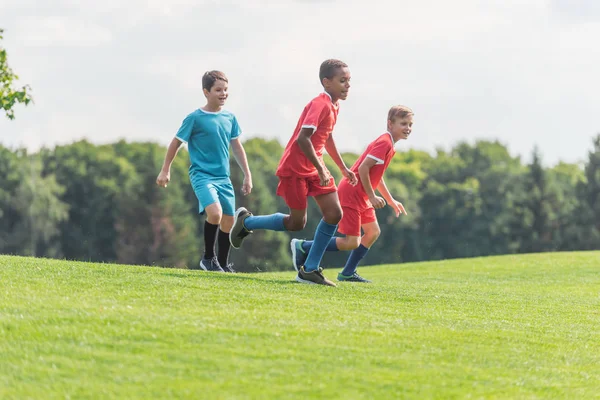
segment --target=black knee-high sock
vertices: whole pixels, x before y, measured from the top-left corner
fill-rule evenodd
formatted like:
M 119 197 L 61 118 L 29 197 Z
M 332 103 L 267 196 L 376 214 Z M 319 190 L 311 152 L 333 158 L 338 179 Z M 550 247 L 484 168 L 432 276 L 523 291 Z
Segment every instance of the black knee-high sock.
M 219 229 L 218 238 L 218 253 L 217 257 L 220 265 L 225 267 L 228 263 L 228 259 L 230 250 L 230 241 L 229 234 Z
M 216 238 L 217 234 L 217 230 L 219 226 L 212 224 L 205 220 L 204 231 L 204 238 L 205 246 L 204 259 L 212 259 L 215 255 L 214 251 Z

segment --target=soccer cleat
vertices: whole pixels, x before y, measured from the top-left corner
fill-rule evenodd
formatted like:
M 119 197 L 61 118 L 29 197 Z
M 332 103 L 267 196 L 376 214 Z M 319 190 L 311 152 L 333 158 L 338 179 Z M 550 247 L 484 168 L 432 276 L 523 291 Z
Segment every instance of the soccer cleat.
M 223 266 L 222 267 L 223 271 L 227 273 L 236 273 L 236 272 L 233 268 L 233 263 L 230 263 Z
M 351 282 L 371 283 L 372 281 L 366 279 L 360 276 L 359 274 L 355 272 L 354 274 L 350 276 L 346 276 L 340 273 L 338 274 L 337 279 L 338 281 Z
M 242 207 L 237 209 L 234 215 L 234 222 L 232 228 L 230 232 L 230 242 L 232 246 L 237 249 L 240 247 L 242 242 L 244 238 L 253 232 L 247 229 L 244 225 L 244 221 L 247 217 L 253 215 L 246 208 Z
M 319 267 L 318 270 L 307 272 L 305 271 L 304 266 L 301 266 L 296 277 L 296 281 L 300 283 L 325 285 L 329 286 L 336 287 L 335 283 L 325 278 L 322 272 L 323 268 Z
M 308 256 L 307 252 L 303 249 L 302 244 L 306 241 L 304 240 L 296 239 L 292 239 L 290 243 L 291 250 L 292 254 L 292 259 L 293 265 L 296 271 L 299 271 L 299 269 L 305 262 Z
M 200 268 L 204 270 L 204 271 L 215 272 L 225 272 L 219 263 L 217 257 L 212 257 L 214 258 L 208 259 L 203 258 L 200 263 Z

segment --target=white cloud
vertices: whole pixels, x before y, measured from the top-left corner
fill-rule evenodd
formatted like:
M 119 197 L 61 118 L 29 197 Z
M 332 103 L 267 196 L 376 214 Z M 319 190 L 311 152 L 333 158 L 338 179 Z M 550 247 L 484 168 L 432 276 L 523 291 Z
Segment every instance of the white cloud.
M 17 32 L 25 46 L 46 46 L 50 47 L 61 46 L 95 46 L 109 43 L 112 39 L 112 35 L 109 29 L 91 22 L 71 17 L 55 16 L 40 17 L 34 16 L 28 16 L 20 19 L 17 26 Z

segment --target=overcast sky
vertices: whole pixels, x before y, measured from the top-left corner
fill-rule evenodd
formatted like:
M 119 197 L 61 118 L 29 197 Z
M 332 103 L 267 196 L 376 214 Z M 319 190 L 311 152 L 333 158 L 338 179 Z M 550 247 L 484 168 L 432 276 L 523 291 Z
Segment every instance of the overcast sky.
M 0 27 L 5 29 L 3 45 L 8 51 L 9 63 L 22 80 L 32 86 L 36 105 L 16 108 L 16 121 L 0 117 L 0 143 L 6 146 L 24 145 L 33 150 L 85 138 L 99 144 L 121 139 L 168 143 L 187 114 L 205 103 L 200 84 L 204 70 L 221 69 L 230 77 L 230 96 L 226 107 L 236 114 L 246 137 L 257 136 L 287 141 L 305 104 L 320 91 L 318 67 L 325 58 L 340 58 L 348 63 L 353 76 L 349 99 L 342 103 L 335 134 L 339 149 L 358 152 L 384 130 L 388 108 L 395 104 L 407 104 L 416 112 L 413 136 L 399 147 L 432 150 L 438 147 L 448 148 L 460 140 L 499 139 L 514 153 L 529 161 L 533 145 L 539 145 L 546 163 L 582 161 L 591 147 L 591 137 L 600 131 L 600 0 L 370 0 L 232 0 L 228 1 L 206 0 L 0 0 Z

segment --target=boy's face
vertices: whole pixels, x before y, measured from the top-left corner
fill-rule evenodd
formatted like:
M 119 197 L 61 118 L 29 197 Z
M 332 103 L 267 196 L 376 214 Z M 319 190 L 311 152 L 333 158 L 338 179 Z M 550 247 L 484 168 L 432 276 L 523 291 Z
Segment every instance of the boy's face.
M 210 91 L 207 91 L 205 88 L 203 91 L 208 103 L 212 105 L 216 105 L 223 106 L 225 102 L 228 97 L 228 83 L 221 80 L 216 80 L 213 85 Z
M 333 100 L 336 101 L 340 99 L 344 101 L 347 97 L 350 86 L 350 82 L 351 76 L 349 68 L 346 67 L 342 68 L 338 68 L 335 75 L 331 79 L 325 78 L 323 80 L 323 85 L 326 91 L 331 95 Z
M 395 118 L 393 122 L 388 120 L 388 130 L 391 134 L 395 142 L 400 140 L 404 140 L 408 138 L 412 131 L 413 119 L 413 115 L 408 115 L 402 118 Z

